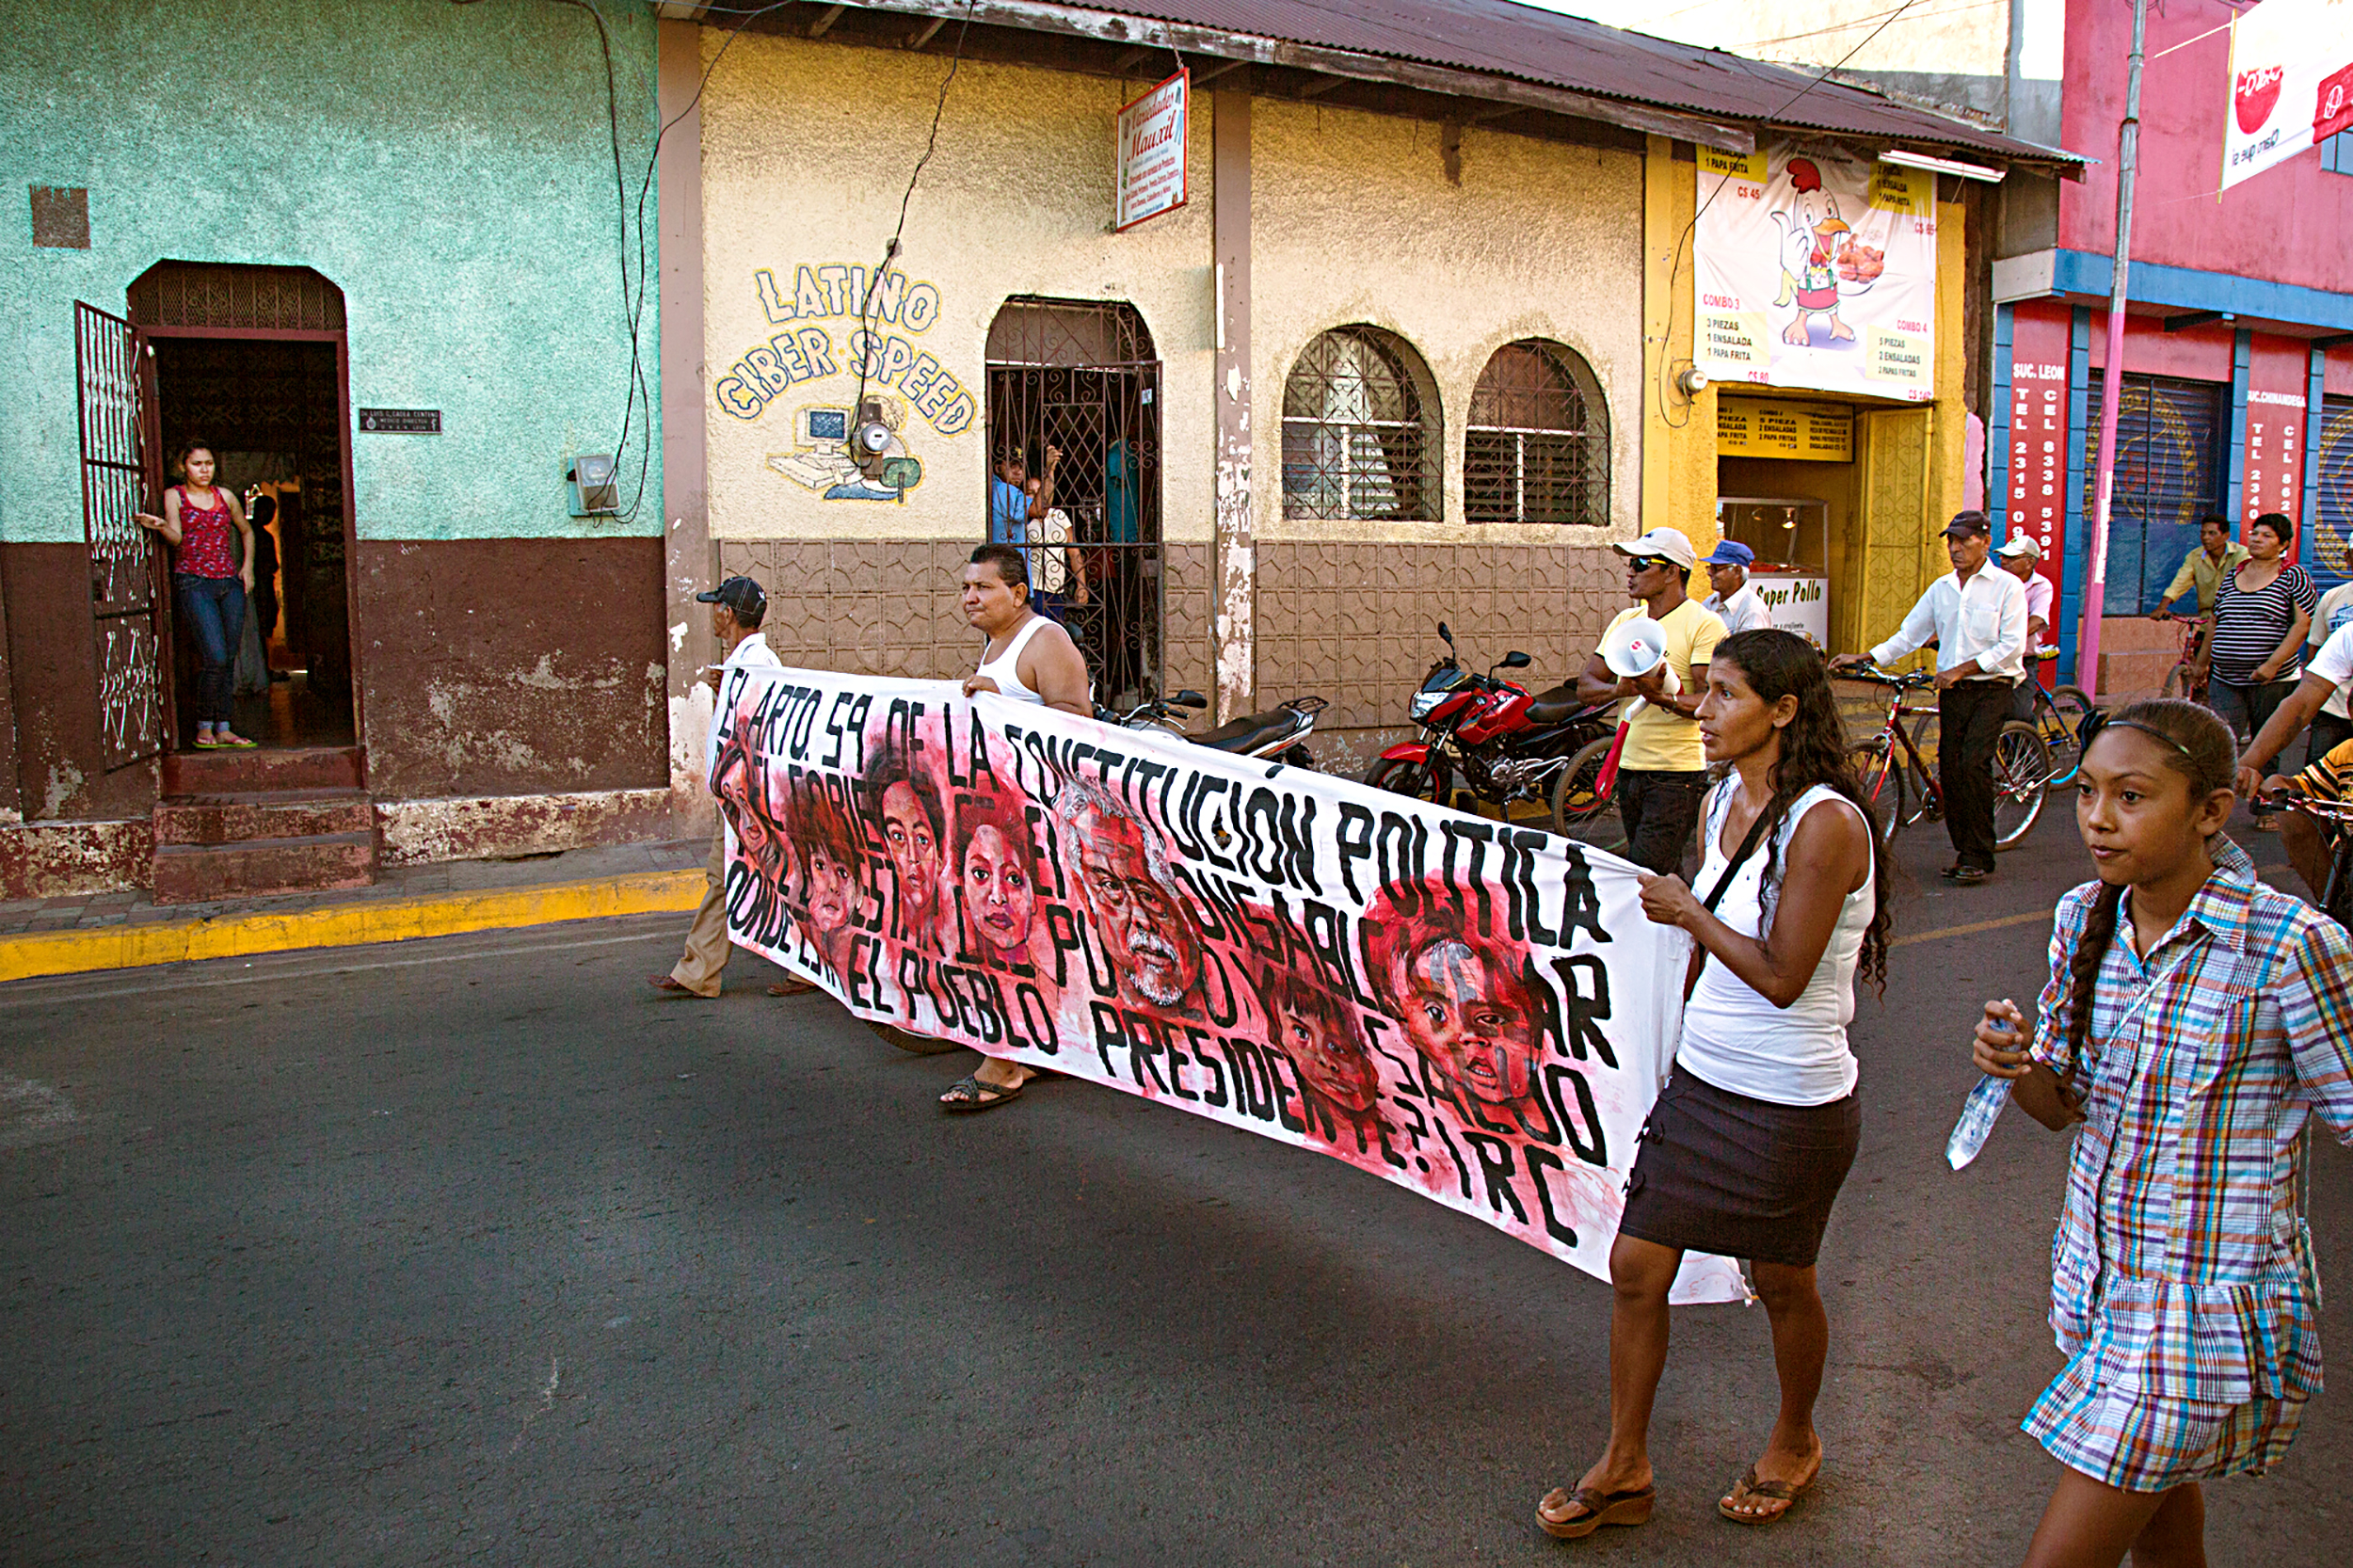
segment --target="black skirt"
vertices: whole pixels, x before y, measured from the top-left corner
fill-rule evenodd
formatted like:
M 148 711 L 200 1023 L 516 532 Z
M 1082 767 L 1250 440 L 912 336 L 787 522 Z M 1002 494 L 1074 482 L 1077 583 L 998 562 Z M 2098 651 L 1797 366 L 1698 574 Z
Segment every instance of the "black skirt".
M 1858 1151 L 1861 1123 L 1857 1095 L 1818 1106 L 1786 1106 L 1747 1096 L 1708 1084 L 1678 1064 L 1650 1112 L 1628 1184 L 1620 1234 L 1674 1248 L 1799 1268 L 1814 1265 L 1833 1205 Z

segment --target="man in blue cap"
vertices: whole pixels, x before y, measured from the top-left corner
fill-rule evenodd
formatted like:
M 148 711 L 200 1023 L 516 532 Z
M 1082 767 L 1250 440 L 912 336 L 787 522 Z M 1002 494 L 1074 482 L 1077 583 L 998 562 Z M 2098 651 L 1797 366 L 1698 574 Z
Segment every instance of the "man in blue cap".
M 1748 583 L 1748 569 L 1754 561 L 1754 552 L 1747 545 L 1722 538 L 1701 563 L 1706 568 L 1713 591 L 1704 601 L 1704 607 L 1716 614 L 1730 633 L 1771 628 L 1770 613 L 1760 596 Z

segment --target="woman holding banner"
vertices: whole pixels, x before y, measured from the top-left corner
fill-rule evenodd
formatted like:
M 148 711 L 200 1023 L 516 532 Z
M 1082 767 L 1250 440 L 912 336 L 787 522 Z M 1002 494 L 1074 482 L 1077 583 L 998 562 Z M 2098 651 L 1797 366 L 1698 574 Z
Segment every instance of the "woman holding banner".
M 1777 1521 L 1818 1474 L 1822 1450 L 1811 1418 L 1827 1352 L 1828 1327 L 1814 1266 L 1830 1210 L 1858 1148 L 1857 1065 L 1847 1043 L 1857 973 L 1883 982 L 1888 929 L 1877 885 L 1882 845 L 1845 758 L 1844 734 L 1822 658 L 1801 636 L 1760 629 L 1731 635 L 1717 646 L 1697 715 L 1708 761 L 1734 767 L 1704 807 L 1703 899 L 1675 876 L 1643 877 L 1642 904 L 1651 920 L 1689 931 L 1695 944 L 1681 1042 L 1673 1074 L 1645 1125 L 1612 1255 L 1611 1429 L 1607 1450 L 1572 1489 L 1555 1489 L 1539 1502 L 1539 1524 L 1554 1537 L 1579 1539 L 1604 1525 L 1640 1525 L 1651 1516 L 1656 1495 L 1646 1431 L 1669 1341 L 1669 1293 L 1687 1250 L 1748 1259 L 1770 1321 L 1782 1406 L 1762 1455 L 1718 1503 L 1722 1517 L 1750 1526 Z

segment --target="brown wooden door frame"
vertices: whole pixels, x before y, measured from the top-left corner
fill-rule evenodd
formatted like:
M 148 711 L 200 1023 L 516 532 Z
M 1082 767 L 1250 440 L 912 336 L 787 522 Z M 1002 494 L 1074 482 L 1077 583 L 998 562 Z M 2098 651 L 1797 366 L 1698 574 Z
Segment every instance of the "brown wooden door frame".
M 364 698 L 359 620 L 359 592 L 353 440 L 354 424 L 350 395 L 347 330 L 319 329 L 176 327 L 139 328 L 148 340 L 185 339 L 331 343 L 335 345 L 344 558 L 346 639 L 350 672 L 354 743 L 359 755 L 361 788 L 366 786 L 367 760 Z M 304 496 L 305 516 L 311 514 L 310 497 Z

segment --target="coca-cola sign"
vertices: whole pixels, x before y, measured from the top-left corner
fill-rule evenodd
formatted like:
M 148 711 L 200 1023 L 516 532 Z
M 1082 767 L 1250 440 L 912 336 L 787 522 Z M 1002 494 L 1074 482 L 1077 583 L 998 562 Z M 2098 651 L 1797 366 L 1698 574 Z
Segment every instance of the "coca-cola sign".
M 2266 123 L 2281 94 L 2283 72 L 2279 65 L 2270 65 L 2239 72 L 2234 87 L 2234 110 L 2237 126 L 2242 133 L 2254 136 Z
M 2225 189 L 2267 168 L 2310 151 L 2320 139 L 2353 127 L 2353 0 L 2265 0 L 2239 14 L 2232 24 L 2228 79 L 2232 105 L 2224 125 L 2222 185 Z M 2314 106 L 2309 122 L 2302 110 L 2307 104 Z

